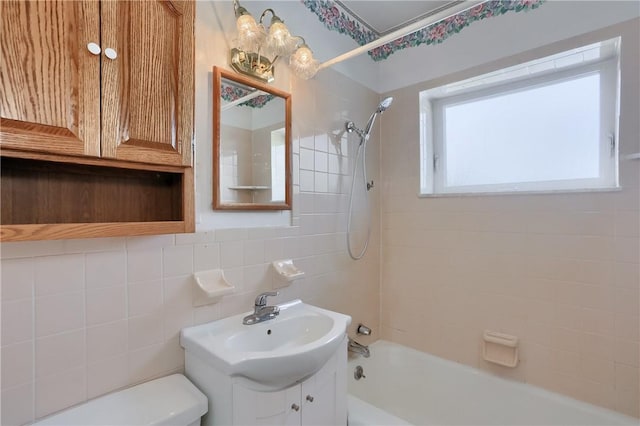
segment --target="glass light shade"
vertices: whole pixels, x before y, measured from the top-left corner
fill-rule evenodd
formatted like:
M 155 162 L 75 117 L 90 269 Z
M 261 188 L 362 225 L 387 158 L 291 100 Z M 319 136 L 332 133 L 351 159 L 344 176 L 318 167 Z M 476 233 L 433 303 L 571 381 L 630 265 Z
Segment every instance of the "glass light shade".
M 271 54 L 279 56 L 288 56 L 295 48 L 296 40 L 292 38 L 288 29 L 284 23 L 279 18 L 274 17 L 271 22 L 269 33 L 266 38 L 266 47 Z
M 257 50 L 259 46 L 265 40 L 265 31 L 262 25 L 258 25 L 253 17 L 249 14 L 243 14 L 237 18 L 236 24 L 238 32 L 238 39 L 239 47 L 244 50 L 251 51 Z
M 296 50 L 290 57 L 290 65 L 296 75 L 304 79 L 312 78 L 317 72 L 319 67 L 319 63 L 313 56 L 311 49 L 305 44 L 304 44 Z

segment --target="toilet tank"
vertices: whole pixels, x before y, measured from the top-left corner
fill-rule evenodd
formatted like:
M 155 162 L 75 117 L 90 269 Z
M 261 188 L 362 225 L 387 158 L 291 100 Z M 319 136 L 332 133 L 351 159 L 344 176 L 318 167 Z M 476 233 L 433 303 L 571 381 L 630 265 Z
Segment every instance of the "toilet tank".
M 33 424 L 40 426 L 107 426 L 159 426 L 163 425 L 180 426 L 192 426 L 199 425 L 201 416 L 207 412 L 208 401 L 205 395 L 201 392 L 184 376 L 180 374 L 174 374 L 100 397 L 41 420 Z

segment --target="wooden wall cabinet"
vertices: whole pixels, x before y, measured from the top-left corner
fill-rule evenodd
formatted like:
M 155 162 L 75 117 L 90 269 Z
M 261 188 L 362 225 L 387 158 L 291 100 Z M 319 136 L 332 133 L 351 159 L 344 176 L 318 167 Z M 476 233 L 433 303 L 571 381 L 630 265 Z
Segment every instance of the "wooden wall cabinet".
M 193 37 L 194 3 L 178 1 L 45 1 L 0 1 L 0 15 L 2 19 L 2 61 L 0 67 L 1 147 L 60 154 L 93 156 L 155 164 L 189 166 L 191 162 L 191 143 L 193 123 Z M 94 42 L 94 54 L 87 46 Z
M 125 235 L 193 231 L 193 172 L 191 168 L 194 106 L 194 33 L 195 5 L 193 1 L 110 1 L 22 0 L 0 2 L 0 55 L 0 145 L 2 160 L 2 241 L 30 239 Z M 51 212 L 31 210 L 23 212 L 26 200 L 38 204 L 49 203 Z M 79 203 L 77 210 L 60 203 Z M 150 202 L 132 202 L 142 198 Z M 143 211 L 150 208 L 158 214 Z M 165 198 L 169 187 L 172 195 Z

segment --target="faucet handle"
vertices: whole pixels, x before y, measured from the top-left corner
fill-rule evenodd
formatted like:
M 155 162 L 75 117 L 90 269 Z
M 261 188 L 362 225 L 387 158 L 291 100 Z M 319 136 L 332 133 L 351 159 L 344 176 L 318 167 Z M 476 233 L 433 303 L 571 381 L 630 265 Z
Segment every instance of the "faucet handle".
M 279 295 L 279 291 L 274 291 L 276 292 L 265 292 L 258 295 L 255 300 L 255 306 L 266 306 L 266 303 L 267 297 L 275 296 Z

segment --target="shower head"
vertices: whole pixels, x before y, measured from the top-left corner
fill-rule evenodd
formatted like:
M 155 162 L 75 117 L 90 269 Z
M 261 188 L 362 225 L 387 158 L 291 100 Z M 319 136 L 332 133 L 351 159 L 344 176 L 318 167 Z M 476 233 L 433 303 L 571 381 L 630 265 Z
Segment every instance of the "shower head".
M 364 130 L 357 128 L 354 123 L 350 121 L 346 123 L 346 130 L 350 133 L 355 131 L 359 135 L 361 139 L 360 144 L 361 144 L 367 141 L 370 135 L 373 125 L 378 114 L 381 114 L 389 108 L 393 101 L 393 97 L 387 97 L 380 102 L 376 110 L 370 117 Z
M 364 131 L 365 135 L 365 139 L 368 139 L 377 115 L 382 113 L 388 109 L 393 101 L 393 97 L 387 97 L 381 101 L 376 110 L 370 117 Z
M 388 97 L 386 98 L 380 102 L 376 111 L 377 113 L 381 113 L 385 111 L 389 108 L 393 101 L 393 97 Z

